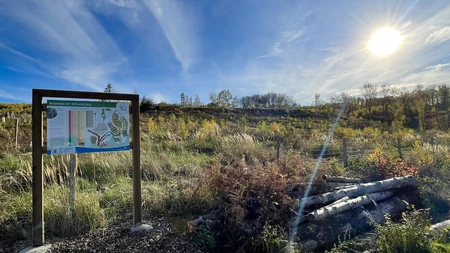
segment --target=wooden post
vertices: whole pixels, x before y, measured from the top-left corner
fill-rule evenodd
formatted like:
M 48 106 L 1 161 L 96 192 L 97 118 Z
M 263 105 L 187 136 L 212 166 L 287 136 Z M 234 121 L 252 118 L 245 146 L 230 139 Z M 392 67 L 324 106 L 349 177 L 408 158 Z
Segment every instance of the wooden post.
M 75 197 L 76 181 L 75 181 L 77 169 L 77 154 L 70 154 L 69 157 L 69 201 L 70 213 L 70 217 L 75 218 L 76 214 L 75 213 Z
M 277 135 L 276 140 L 277 141 L 276 146 L 276 156 L 278 165 L 279 165 L 280 155 L 280 137 L 281 136 Z
M 19 124 L 19 120 L 20 119 L 16 118 L 15 123 L 15 146 L 16 150 L 18 146 L 18 138 Z
M 343 138 L 343 159 L 344 167 L 347 167 L 348 165 L 348 161 L 347 146 L 347 139 L 345 138 Z
M 35 90 L 33 90 L 32 101 L 32 175 L 32 201 L 33 205 L 32 224 L 32 242 L 33 246 L 42 246 L 44 243 L 44 224 L 43 195 L 43 173 L 42 168 L 43 136 L 43 132 L 42 95 Z
M 401 146 L 401 138 L 399 137 L 397 137 L 397 146 L 398 152 L 400 159 L 403 159 L 402 155 Z
M 142 223 L 142 214 L 141 183 L 140 157 L 140 120 L 139 99 L 131 101 L 132 109 L 132 145 L 133 183 L 133 198 L 134 202 L 133 211 L 133 220 L 134 226 L 141 225 Z

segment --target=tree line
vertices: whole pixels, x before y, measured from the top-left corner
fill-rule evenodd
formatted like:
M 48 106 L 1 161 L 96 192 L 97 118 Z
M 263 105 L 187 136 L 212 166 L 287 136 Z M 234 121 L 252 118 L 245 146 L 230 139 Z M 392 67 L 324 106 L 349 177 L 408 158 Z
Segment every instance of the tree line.
M 359 94 L 352 95 L 347 92 L 342 92 L 322 101 L 320 94 L 315 94 L 313 107 L 310 107 L 319 112 L 333 114 L 345 103 L 345 109 L 344 113 L 345 117 L 381 121 L 389 125 L 404 125 L 412 119 L 416 119 L 418 123 L 417 128 L 424 130 L 428 128 L 446 129 L 450 129 L 450 86 L 445 83 L 426 86 L 418 85 L 412 90 L 407 90 L 386 84 L 378 85 L 372 83 L 366 82 L 359 88 Z M 201 106 L 231 108 L 276 108 L 287 109 L 300 107 L 293 97 L 285 94 L 271 92 L 263 94 L 255 94 L 239 98 L 231 93 L 229 90 L 223 90 L 218 93 L 211 92 L 209 95 L 209 103 L 203 103 L 200 99 L 198 95 L 192 96 L 182 93 L 181 98 L 180 106 Z M 143 96 L 141 100 L 141 109 L 149 108 L 154 103 L 150 98 Z M 109 92 L 113 91 L 112 85 L 109 83 L 104 92 Z

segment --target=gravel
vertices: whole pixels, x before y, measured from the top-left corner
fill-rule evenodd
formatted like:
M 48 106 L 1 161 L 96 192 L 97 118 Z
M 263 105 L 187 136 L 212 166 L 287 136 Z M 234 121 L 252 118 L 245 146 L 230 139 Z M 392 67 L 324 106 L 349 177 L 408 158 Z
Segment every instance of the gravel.
M 203 252 L 200 248 L 196 247 L 187 237 L 179 234 L 172 231 L 171 224 L 167 219 L 161 218 L 144 219 L 144 223 L 153 226 L 153 229 L 148 231 L 141 231 L 133 233 L 130 232 L 131 222 L 125 222 L 109 226 L 109 227 L 98 229 L 90 233 L 70 238 L 59 238 L 48 239 L 47 242 L 53 244 L 48 253 L 61 252 L 87 252 L 91 253 L 106 252 L 124 252 L 128 253 L 137 252 L 181 252 L 186 253 Z M 17 252 L 30 245 L 30 241 L 19 241 L 8 247 L 0 244 L 0 252 Z

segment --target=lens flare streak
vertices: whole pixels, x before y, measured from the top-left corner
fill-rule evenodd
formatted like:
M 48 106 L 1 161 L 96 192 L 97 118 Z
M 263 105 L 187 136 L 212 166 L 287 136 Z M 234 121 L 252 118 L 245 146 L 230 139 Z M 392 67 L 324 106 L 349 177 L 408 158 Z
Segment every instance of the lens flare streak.
M 313 170 L 313 172 L 308 183 L 303 197 L 301 202 L 296 216 L 292 226 L 292 230 L 290 234 L 288 246 L 289 247 L 288 252 L 293 252 L 293 245 L 295 237 L 296 236 L 302 213 L 303 213 L 305 205 L 305 200 L 308 196 L 315 178 L 319 167 L 321 163 L 327 147 L 342 115 L 345 110 L 347 104 L 348 103 L 344 102 L 328 134 L 318 159 Z

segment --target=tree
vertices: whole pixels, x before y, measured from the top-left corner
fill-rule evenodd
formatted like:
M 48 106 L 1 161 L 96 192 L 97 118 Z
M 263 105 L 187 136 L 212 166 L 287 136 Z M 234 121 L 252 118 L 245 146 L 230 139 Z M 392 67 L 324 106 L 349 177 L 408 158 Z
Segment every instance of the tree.
M 213 92 L 209 93 L 209 98 L 212 104 L 213 103 L 217 103 L 217 94 Z
M 418 112 L 419 124 L 419 128 L 422 133 L 425 129 L 425 102 L 423 98 L 424 97 L 419 96 L 416 101 L 416 108 Z
M 218 99 L 219 106 L 224 107 L 229 107 L 231 106 L 231 102 L 233 98 L 233 97 L 230 91 L 228 90 L 222 90 L 217 96 L 217 101 Z
M 198 95 L 196 95 L 194 101 L 194 106 L 198 106 L 197 107 L 201 106 L 201 104 L 202 104 L 200 99 Z
M 437 104 L 438 104 L 438 93 L 436 85 L 431 85 L 433 86 L 429 86 L 425 91 L 425 101 L 427 105 L 431 106 L 431 112 L 434 113 L 437 126 L 438 130 L 439 128 L 439 120 Z
M 392 123 L 393 133 L 397 138 L 397 145 L 398 151 L 400 158 L 402 158 L 401 145 L 400 143 L 405 131 L 404 130 L 405 119 L 406 119 L 404 112 L 404 107 L 401 100 L 399 98 L 395 104 L 394 109 L 395 107 L 394 114 L 394 119 Z
M 369 119 L 373 118 L 372 117 L 372 109 L 375 103 L 375 100 L 378 94 L 378 86 L 375 85 L 370 83 L 364 83 L 361 89 L 361 93 L 365 100 L 365 104 L 368 114 Z
M 388 126 L 389 118 L 389 106 L 391 106 L 394 99 L 394 98 L 396 91 L 394 88 L 387 84 L 383 84 L 382 86 L 381 84 L 380 94 L 382 102 L 383 108 L 383 113 L 385 122 Z
M 446 111 L 449 109 L 450 103 L 450 87 L 446 84 L 442 84 L 438 86 L 438 93 L 440 106 L 440 110 Z
M 113 88 L 112 84 L 110 83 L 108 83 L 104 90 L 105 93 L 114 93 L 115 91 Z
M 315 94 L 314 106 L 321 106 L 323 104 L 321 100 L 320 99 L 320 94 L 318 93 Z
M 143 112 L 150 110 L 151 107 L 154 103 L 152 99 L 147 97 L 144 95 L 141 100 L 140 103 L 140 111 Z

